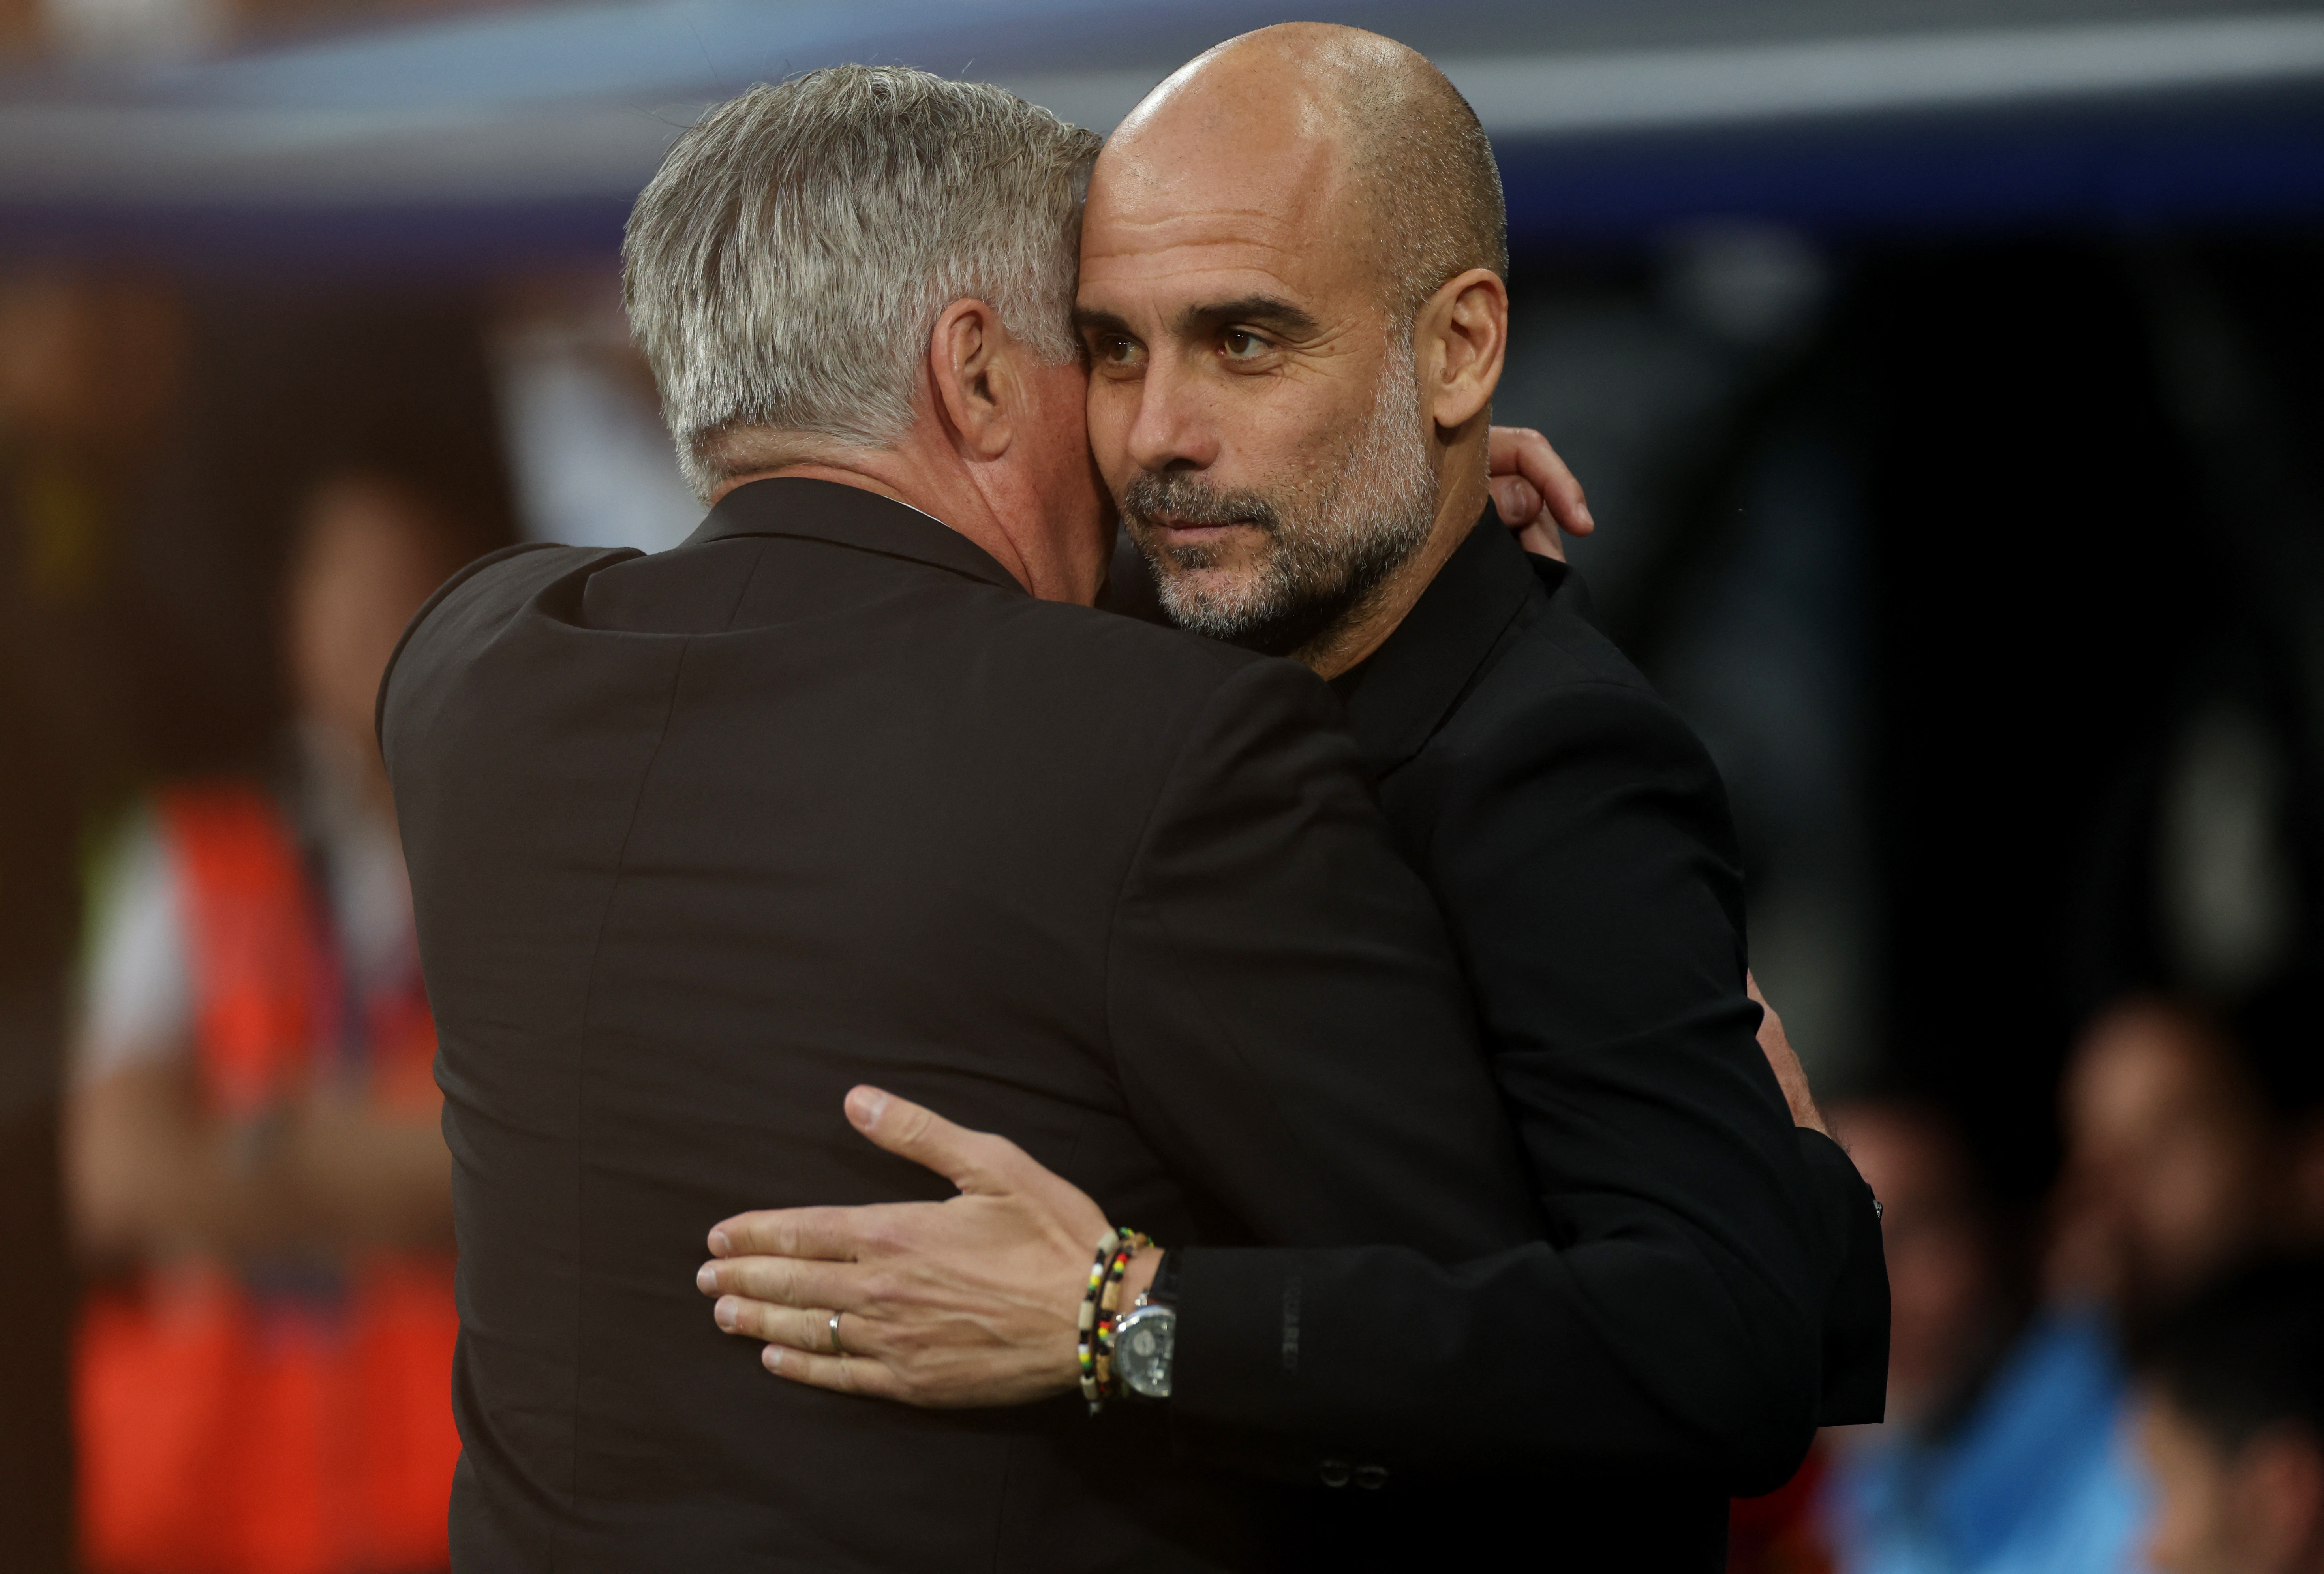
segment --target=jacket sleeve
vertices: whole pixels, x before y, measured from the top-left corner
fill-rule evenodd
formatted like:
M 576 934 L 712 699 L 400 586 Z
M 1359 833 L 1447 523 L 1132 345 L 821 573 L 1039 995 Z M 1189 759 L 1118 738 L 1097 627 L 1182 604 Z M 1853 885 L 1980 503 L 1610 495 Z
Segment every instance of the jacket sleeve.
M 1109 1026 L 1121 1086 L 1139 1129 L 1226 1237 L 1292 1246 L 1396 1242 L 1432 1260 L 1456 1261 L 1538 1233 L 1529 1184 L 1484 1057 L 1452 949 L 1428 890 L 1403 861 L 1359 773 L 1329 692 L 1310 673 L 1286 662 L 1241 665 L 1192 721 L 1152 807 L 1117 900 L 1107 967 Z
M 1797 1133 L 1826 1212 L 1826 1248 L 1839 1262 L 1824 1303 L 1821 1337 L 1821 1395 L 1818 1421 L 1824 1426 L 1873 1423 L 1884 1420 L 1891 1316 L 1890 1293 L 1877 1202 L 1847 1153 L 1831 1139 L 1803 1126 Z
M 1431 846 L 1417 849 L 1450 923 L 1548 1221 L 1544 1237 L 1453 1266 L 1388 1245 L 1296 1255 L 1193 1250 L 1180 1266 L 1180 1376 L 1172 1401 L 1186 1437 L 1273 1432 L 1342 1458 L 1434 1471 L 1480 1468 L 1648 1470 L 1702 1481 L 1739 1495 L 1773 1489 L 1797 1466 L 1817 1420 L 1821 1304 L 1834 1273 L 1814 1184 L 1783 1097 L 1755 1040 L 1759 1013 L 1745 994 L 1741 895 L 1722 789 L 1702 745 L 1652 693 L 1610 683 L 1556 689 L 1516 724 L 1493 728 L 1490 755 L 1443 763 Z M 1268 1369 L 1297 1310 L 1297 1372 Z

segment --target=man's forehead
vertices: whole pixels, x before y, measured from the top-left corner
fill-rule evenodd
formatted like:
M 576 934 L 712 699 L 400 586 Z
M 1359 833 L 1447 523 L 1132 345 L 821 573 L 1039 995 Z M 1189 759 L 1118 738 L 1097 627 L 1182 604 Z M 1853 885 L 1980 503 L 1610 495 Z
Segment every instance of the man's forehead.
M 1189 269 L 1255 268 L 1280 273 L 1296 273 L 1307 252 L 1298 226 L 1279 215 L 1242 208 L 1203 206 L 1177 211 L 1157 210 L 1144 216 L 1102 216 L 1093 210 L 1083 230 L 1082 275 L 1136 273 L 1153 277 Z
M 1080 312 L 1138 325 L 1141 333 L 1150 331 L 1149 319 L 1158 319 L 1161 329 L 1194 327 L 1194 317 L 1229 301 L 1260 299 L 1282 301 L 1309 315 L 1329 316 L 1339 298 L 1354 292 L 1331 289 L 1332 281 L 1318 278 L 1311 262 L 1287 247 L 1188 225 L 1173 236 L 1159 232 L 1146 237 L 1153 243 L 1110 251 L 1084 250 L 1076 302 Z
M 1252 105 L 1220 103 L 1211 95 L 1182 95 L 1116 134 L 1095 162 L 1089 194 L 1092 208 L 1139 218 L 1204 207 L 1320 217 L 1338 198 L 1345 141 L 1333 130 L 1337 122 L 1284 102 Z
M 1357 284 L 1364 248 L 1330 232 L 1338 205 L 1330 176 L 1301 181 L 1261 159 L 1220 168 L 1176 167 L 1143 157 L 1101 169 L 1092 186 L 1083 232 L 1081 271 L 1084 303 L 1120 311 L 1125 303 L 1109 299 L 1128 288 L 1139 292 L 1233 296 L 1253 292 L 1330 298 Z

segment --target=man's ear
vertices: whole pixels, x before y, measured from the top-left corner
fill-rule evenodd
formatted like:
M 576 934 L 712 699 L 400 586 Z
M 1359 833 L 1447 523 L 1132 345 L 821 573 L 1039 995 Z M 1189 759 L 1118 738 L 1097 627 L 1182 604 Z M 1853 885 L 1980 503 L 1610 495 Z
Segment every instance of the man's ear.
M 1421 380 L 1423 399 L 1435 425 L 1457 431 L 1488 411 L 1505 363 L 1508 328 L 1508 295 L 1503 280 L 1481 267 L 1462 273 L 1442 286 L 1420 311 L 1415 324 L 1416 369 Z
M 931 334 L 928 369 L 936 408 L 947 429 L 966 457 L 987 460 L 997 458 L 1009 448 L 1026 398 L 1019 374 L 1017 347 L 995 310 L 982 301 L 964 299 L 954 301 L 939 317 Z

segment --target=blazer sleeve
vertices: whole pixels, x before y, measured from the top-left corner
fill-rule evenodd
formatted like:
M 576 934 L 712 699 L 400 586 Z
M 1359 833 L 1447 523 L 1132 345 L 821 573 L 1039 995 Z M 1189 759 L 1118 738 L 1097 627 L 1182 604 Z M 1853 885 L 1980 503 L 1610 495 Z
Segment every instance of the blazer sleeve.
M 1184 1253 L 1179 1272 L 1179 1378 L 1171 1402 L 1189 1439 L 1272 1433 L 1342 1459 L 1437 1471 L 1485 1468 L 1650 1470 L 1702 1481 L 1738 1495 L 1770 1490 L 1796 1468 L 1817 1421 L 1821 1302 L 1832 1275 L 1814 1185 L 1782 1096 L 1755 1040 L 1759 1011 L 1745 995 L 1741 898 L 1722 788 L 1698 741 L 1650 692 L 1609 683 L 1554 690 L 1517 722 L 1492 729 L 1492 755 L 1453 760 L 1434 774 L 1442 792 L 1424 859 L 1452 927 L 1548 1222 L 1543 1237 L 1456 1265 L 1389 1246 L 1285 1255 L 1222 1250 Z M 1296 1307 L 1297 1372 L 1269 1353 L 1290 1345 Z
M 1109 1029 L 1120 1085 L 1139 1130 L 1225 1236 L 1292 1246 L 1393 1242 L 1447 1262 L 1512 1244 L 1539 1232 L 1529 1185 L 1482 1051 L 1455 958 L 1429 891 L 1404 862 L 1360 774 L 1328 690 L 1305 670 L 1273 660 L 1240 665 L 1193 719 L 1148 814 L 1117 899 L 1107 962 Z
M 1821 1399 L 1817 1421 L 1824 1426 L 1873 1423 L 1884 1420 L 1891 1319 L 1891 1305 L 1878 1203 L 1849 1156 L 1832 1139 L 1803 1126 L 1797 1133 L 1827 1214 L 1825 1230 L 1828 1250 L 1840 1261 L 1825 1301 L 1821 1335 Z

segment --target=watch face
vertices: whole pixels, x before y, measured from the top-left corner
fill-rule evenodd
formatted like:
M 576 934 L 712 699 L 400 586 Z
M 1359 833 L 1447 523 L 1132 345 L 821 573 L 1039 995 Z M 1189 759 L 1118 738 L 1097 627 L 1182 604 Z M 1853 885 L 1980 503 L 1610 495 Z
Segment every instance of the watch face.
M 1176 1313 L 1171 1308 L 1149 1306 L 1135 1310 L 1120 1323 L 1114 1344 L 1113 1364 L 1126 1388 L 1143 1398 L 1167 1399 L 1170 1394 Z

